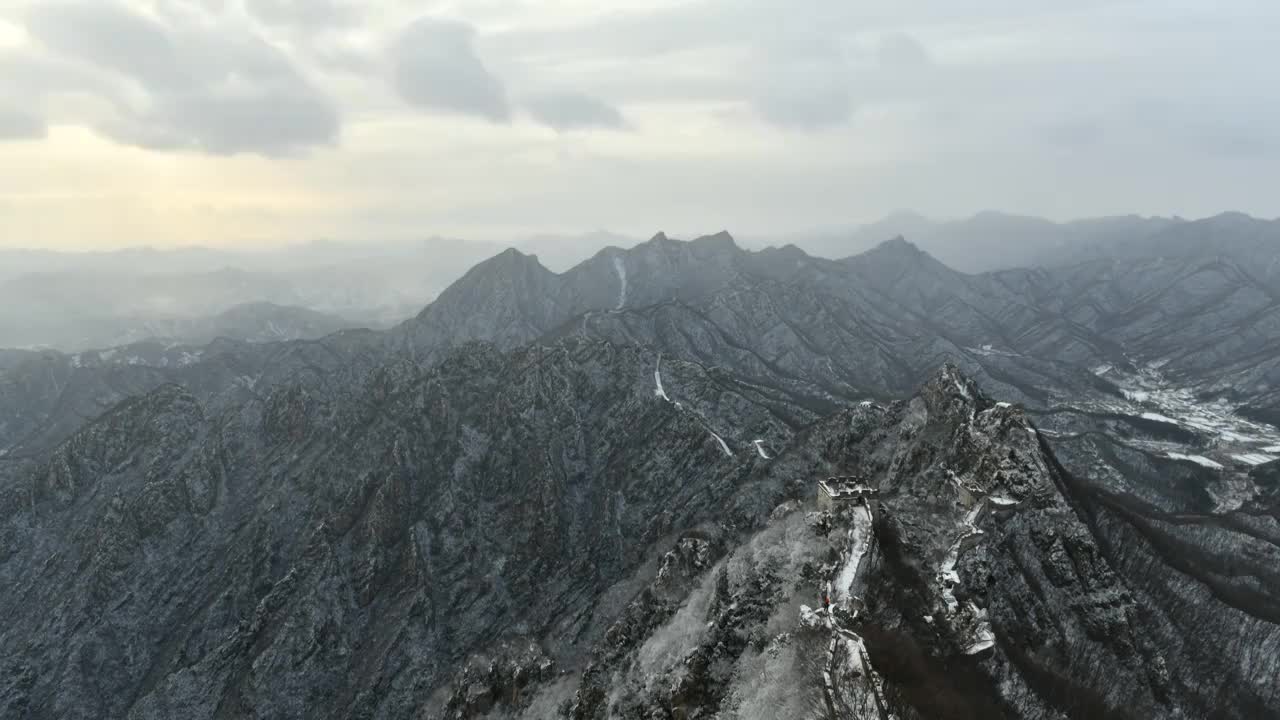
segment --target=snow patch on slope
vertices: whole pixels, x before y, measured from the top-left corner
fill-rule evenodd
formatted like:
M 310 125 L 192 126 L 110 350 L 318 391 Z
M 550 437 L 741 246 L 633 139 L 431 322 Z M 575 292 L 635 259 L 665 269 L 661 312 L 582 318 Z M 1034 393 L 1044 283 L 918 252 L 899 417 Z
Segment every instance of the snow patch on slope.
M 655 394 L 668 402 L 672 402 L 665 391 L 662 381 L 660 370 L 661 354 L 659 354 L 655 368 L 654 374 L 655 386 Z
M 1171 459 L 1189 461 L 1211 469 L 1223 469 L 1223 466 L 1219 463 L 1201 455 L 1190 455 L 1181 453 L 1171 452 L 1166 455 Z
M 756 450 L 761 458 L 767 460 L 772 458 L 767 454 L 763 448 L 763 442 L 760 438 L 753 441 Z
M 1232 454 L 1233 459 L 1251 465 L 1259 465 L 1271 462 L 1279 459 L 1275 456 L 1259 453 Z
M 1064 402 L 1062 406 L 1093 413 L 1128 416 L 1165 424 L 1200 436 L 1192 440 L 1135 437 L 1125 441 L 1132 446 L 1158 456 L 1191 462 L 1215 470 L 1224 470 L 1227 464 L 1254 464 L 1266 456 L 1280 457 L 1280 428 L 1239 415 L 1240 406 L 1225 398 L 1207 398 L 1197 387 L 1180 385 L 1166 377 L 1157 369 L 1161 363 L 1151 363 L 1134 373 L 1120 373 L 1115 367 L 1107 374 L 1123 392 L 1123 398 L 1096 398 Z M 1213 459 L 1200 454 L 1203 448 L 1214 448 Z
M 625 266 L 620 256 L 613 257 L 613 264 L 620 283 L 619 298 L 616 308 L 618 310 L 623 309 L 627 298 L 627 275 Z
M 984 344 L 979 347 L 966 347 L 965 350 L 974 354 L 986 357 L 1022 357 L 1019 354 L 1009 350 L 997 348 L 992 344 Z
M 712 431 L 711 434 L 718 443 L 725 454 L 729 457 L 733 457 L 733 453 L 728 446 L 721 436 Z

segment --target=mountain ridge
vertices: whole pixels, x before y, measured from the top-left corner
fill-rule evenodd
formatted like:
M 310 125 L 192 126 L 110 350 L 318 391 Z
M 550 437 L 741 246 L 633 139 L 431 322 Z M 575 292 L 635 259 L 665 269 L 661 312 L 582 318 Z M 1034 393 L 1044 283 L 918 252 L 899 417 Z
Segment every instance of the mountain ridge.
M 1139 284 L 1116 264 L 964 275 L 901 239 L 863 257 L 831 262 L 788 248 L 748 253 L 724 233 L 687 243 L 659 235 L 631 250 L 607 249 L 562 274 L 513 249 L 476 267 L 402 327 L 259 345 L 222 339 L 203 347 L 128 346 L 110 354 L 0 353 L 0 452 L 0 580 L 12 588 L 0 637 L 2 714 L 68 717 L 649 717 L 656 713 L 816 712 L 826 703 L 875 717 L 886 706 L 901 718 L 933 717 L 945 703 L 962 717 L 1141 716 L 1245 718 L 1272 704 L 1278 627 L 1268 613 L 1280 583 L 1266 568 L 1280 540 L 1266 524 L 1275 510 L 1265 471 L 1245 476 L 1212 459 L 1243 450 L 1207 449 L 1202 419 L 1160 416 L 1168 380 L 1196 382 L 1223 360 L 1198 354 L 1152 366 L 1193 337 L 1222 345 L 1209 330 L 1254 321 L 1236 353 L 1248 358 L 1268 343 L 1270 304 L 1235 261 L 1142 262 Z M 820 509 L 815 481 L 852 474 L 878 494 L 866 505 Z M 1249 557 L 1250 582 L 1213 569 L 1233 553 Z M 836 591 L 834 610 L 815 615 L 828 581 Z M 1233 692 L 1223 699 L 1212 677 L 1225 677 Z

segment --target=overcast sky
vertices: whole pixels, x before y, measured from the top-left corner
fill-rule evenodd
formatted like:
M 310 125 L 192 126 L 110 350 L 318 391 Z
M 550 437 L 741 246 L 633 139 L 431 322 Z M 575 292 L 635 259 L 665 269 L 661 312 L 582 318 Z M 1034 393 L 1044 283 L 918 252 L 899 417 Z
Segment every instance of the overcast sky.
M 1012 0 L 701 0 L 660 2 L 579 0 L 364 0 L 0 0 L 0 246 L 75 248 L 416 237 L 440 234 L 487 240 L 602 228 L 626 233 L 730 231 L 755 234 L 856 224 L 904 207 L 947 218 L 989 208 L 1058 218 L 1123 213 L 1205 215 L 1232 208 L 1267 217 L 1280 215 L 1279 3 L 1268 1 L 1132 2 Z

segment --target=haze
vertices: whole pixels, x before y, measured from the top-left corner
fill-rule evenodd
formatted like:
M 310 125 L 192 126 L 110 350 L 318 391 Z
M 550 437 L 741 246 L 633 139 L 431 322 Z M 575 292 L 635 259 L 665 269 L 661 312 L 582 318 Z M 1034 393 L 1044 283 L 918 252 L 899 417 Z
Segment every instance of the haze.
M 156 0 L 44 2 L 0 2 L 0 246 L 69 249 L 201 245 L 242 247 L 325 238 L 360 241 L 449 236 L 503 242 L 541 232 L 573 232 L 602 228 L 642 238 L 661 228 L 685 236 L 727 228 L 761 236 L 852 225 L 906 206 L 935 217 L 958 217 L 989 207 L 1058 219 L 1126 213 L 1202 216 L 1233 208 L 1269 218 L 1280 213 L 1273 189 L 1280 102 L 1266 71 L 1279 65 L 1280 9 L 1262 2 L 972 2 L 852 3 L 841 0 L 652 2 L 344 2 L 340 0 Z

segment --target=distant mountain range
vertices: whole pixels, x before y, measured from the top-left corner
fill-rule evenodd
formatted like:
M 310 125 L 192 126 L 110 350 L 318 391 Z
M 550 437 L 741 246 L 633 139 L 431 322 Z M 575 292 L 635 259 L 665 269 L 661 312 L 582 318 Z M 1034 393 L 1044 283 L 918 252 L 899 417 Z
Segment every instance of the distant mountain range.
M 1271 223 L 1231 215 L 1170 226 L 1064 263 L 967 274 L 900 237 L 841 259 L 821 259 L 795 246 L 745 251 L 725 232 L 684 242 L 660 234 L 631 248 L 609 247 L 560 274 L 514 248 L 476 264 L 417 314 L 386 330 L 344 330 L 315 339 L 251 342 L 222 337 L 205 344 L 140 343 L 79 353 L 0 351 L 0 584 L 12 590 L 0 597 L 0 715 L 19 717 L 607 718 L 664 717 L 1258 718 L 1280 708 L 1280 483 L 1280 311 Z M 818 481 L 839 476 L 867 501 L 817 503 Z
M 261 303 L 294 307 L 343 318 L 343 326 L 386 328 L 412 315 L 475 264 L 502 251 L 503 245 L 434 238 L 416 243 L 353 243 L 317 242 L 260 252 L 238 252 L 199 248 L 168 250 L 134 249 L 100 253 L 58 253 L 43 251 L 0 251 L 0 347 L 51 348 L 72 351 L 106 347 L 145 337 L 150 328 L 204 322 L 238 304 Z M 879 222 L 844 232 L 802 234 L 786 238 L 755 239 L 751 245 L 781 247 L 792 243 L 812 256 L 837 260 L 860 254 L 891 238 L 902 237 L 950 267 L 966 272 L 1038 267 L 1059 268 L 1092 260 L 1197 257 L 1204 247 L 1216 247 L 1223 256 L 1270 277 L 1280 270 L 1271 264 L 1280 235 L 1280 222 L 1259 220 L 1235 212 L 1197 221 L 1129 216 L 1054 223 L 1046 220 L 987 212 L 962 221 L 935 222 L 911 213 L 897 213 Z M 515 244 L 517 250 L 536 257 L 545 268 L 565 272 L 608 247 L 632 248 L 638 240 L 603 231 L 576 235 L 540 235 Z M 193 343 L 201 336 L 178 337 Z
M 510 249 L 477 265 L 417 316 L 384 333 L 345 333 L 319 343 L 341 363 L 353 353 L 403 353 L 419 362 L 432 362 L 471 340 L 487 341 L 503 349 L 575 335 L 649 347 L 725 369 L 741 378 L 786 387 L 793 399 L 819 412 L 847 401 L 894 398 L 912 390 L 943 361 L 953 361 L 995 395 L 1049 410 L 1066 398 L 1122 394 L 1103 369 L 1133 374 L 1148 366 L 1189 391 L 1236 404 L 1250 418 L 1274 420 L 1280 409 L 1280 362 L 1274 349 L 1280 338 L 1280 309 L 1274 263 L 1237 260 L 1265 252 L 1263 241 L 1246 235 L 1237 245 L 1185 243 L 1178 252 L 1141 259 L 1100 259 L 1061 268 L 1005 271 L 973 275 L 956 272 L 904 239 L 889 240 L 866 253 L 838 261 L 815 258 L 794 247 L 747 252 L 725 233 L 685 243 L 660 235 L 631 249 L 610 249 L 560 275 L 546 269 L 533 257 Z M 184 326 L 194 336 L 227 332 L 228 339 L 267 340 L 273 315 L 312 328 L 281 335 L 307 338 L 336 324 L 335 320 L 261 305 L 245 313 L 254 329 L 232 332 L 228 320 Z M 41 359 L 26 388 L 61 389 L 78 356 L 29 352 Z M 73 407 L 51 394 L 40 405 Z M 266 354 L 297 353 L 282 345 Z M 150 335 L 178 335 L 155 327 Z
M 1039 218 L 986 211 L 962 220 L 935 221 L 914 213 L 900 211 L 877 222 L 846 230 L 792 234 L 775 238 L 756 238 L 752 244 L 795 244 L 815 256 L 837 259 L 861 253 L 888 239 L 901 235 L 949 266 L 968 273 L 1016 268 L 1055 267 L 1101 258 L 1132 258 L 1195 254 L 1197 247 L 1220 246 L 1241 262 L 1248 262 L 1252 251 L 1270 252 L 1280 240 L 1280 221 L 1255 219 L 1240 213 L 1229 213 L 1194 221 L 1177 218 L 1122 216 L 1095 218 L 1059 223 Z
M 284 337 L 315 337 L 315 330 L 342 327 L 388 327 L 412 315 L 473 264 L 499 251 L 501 247 L 438 238 L 418 243 L 355 244 L 320 242 L 261 252 L 238 252 L 197 248 L 160 251 L 146 249 L 99 253 L 59 253 L 35 251 L 0 251 L 0 347 L 47 347 L 70 351 L 104 348 L 148 337 L 162 337 L 192 343 L 208 341 L 201 329 L 218 325 L 218 317 L 239 305 L 262 304 L 292 307 L 295 319 L 307 311 L 328 316 L 326 321 L 285 331 Z

